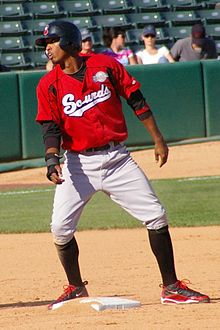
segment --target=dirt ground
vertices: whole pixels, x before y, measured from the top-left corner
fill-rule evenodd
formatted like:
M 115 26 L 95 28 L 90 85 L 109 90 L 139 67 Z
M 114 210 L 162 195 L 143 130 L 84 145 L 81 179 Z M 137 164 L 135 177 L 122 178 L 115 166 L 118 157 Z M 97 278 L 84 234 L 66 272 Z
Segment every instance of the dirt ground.
M 180 279 L 187 278 L 192 282 L 191 287 L 210 295 L 211 299 L 211 304 L 168 306 L 160 305 L 160 286 L 161 280 L 157 265 L 150 249 L 146 229 L 139 229 L 77 232 L 77 237 L 80 247 L 80 260 L 83 278 L 89 282 L 88 289 L 91 297 L 104 296 L 111 296 L 139 300 L 142 305 L 138 308 L 123 310 L 114 310 L 96 311 L 88 305 L 80 304 L 78 300 L 54 311 L 47 311 L 47 304 L 59 295 L 66 280 L 55 251 L 50 234 L 0 235 L 1 242 L 0 249 L 0 263 L 1 267 L 0 278 L 1 289 L 0 302 L 0 329 L 12 330 L 47 329 L 82 329 L 89 330 L 116 329 L 120 330 L 189 329 L 220 329 L 220 232 L 220 226 L 195 228 L 170 228 L 174 247 L 177 272 Z M 161 170 L 154 162 L 153 150 L 139 151 L 131 154 L 144 170 L 150 179 L 175 178 L 220 175 L 220 141 L 171 147 L 169 161 Z M 31 185 L 48 183 L 45 177 L 45 168 L 39 168 L 0 174 L 0 189 L 17 185 Z

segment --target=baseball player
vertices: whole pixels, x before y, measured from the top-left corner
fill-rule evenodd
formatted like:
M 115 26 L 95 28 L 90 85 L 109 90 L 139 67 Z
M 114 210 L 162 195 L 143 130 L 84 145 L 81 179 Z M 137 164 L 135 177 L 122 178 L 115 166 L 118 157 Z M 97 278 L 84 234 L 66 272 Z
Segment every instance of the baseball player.
M 157 259 L 163 282 L 161 299 L 161 303 L 197 303 L 210 301 L 208 296 L 189 289 L 186 282 L 178 280 L 175 270 L 172 244 L 168 228 L 168 224 L 165 210 L 155 194 L 147 178 L 138 165 L 134 162 L 124 144 L 128 134 L 122 110 L 121 96 L 125 98 L 136 116 L 144 125 L 151 135 L 155 145 L 155 158 L 161 168 L 167 161 L 168 148 L 158 127 L 149 106 L 146 102 L 140 90 L 140 83 L 125 70 L 124 66 L 110 56 L 100 54 L 85 58 L 79 56 L 81 45 L 81 34 L 75 25 L 67 21 L 54 21 L 45 27 L 43 36 L 36 40 L 36 45 L 44 47 L 49 59 L 55 64 L 54 69 L 41 78 L 37 88 L 38 107 L 37 122 L 41 124 L 46 153 L 45 157 L 47 168 L 47 178 L 56 185 L 51 226 L 52 231 L 59 258 L 66 274 L 68 282 L 61 296 L 50 304 L 48 308 L 53 309 L 59 304 L 72 299 L 88 296 L 86 287 L 87 282 L 82 280 L 78 259 L 79 251 L 76 239 L 74 234 L 82 212 L 86 204 L 97 191 L 103 191 L 115 202 L 146 226 L 152 251 Z M 61 169 L 59 155 L 61 145 L 65 152 L 65 160 Z

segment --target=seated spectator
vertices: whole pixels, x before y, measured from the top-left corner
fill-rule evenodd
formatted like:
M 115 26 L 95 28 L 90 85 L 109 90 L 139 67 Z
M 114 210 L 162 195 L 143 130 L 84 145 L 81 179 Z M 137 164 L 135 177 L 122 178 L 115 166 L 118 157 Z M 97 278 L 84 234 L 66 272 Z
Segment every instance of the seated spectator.
M 156 36 L 157 36 L 155 27 L 153 25 L 149 25 L 144 28 L 142 35 L 142 40 L 143 38 L 145 49 L 141 50 L 136 53 L 137 59 L 138 64 L 147 64 L 168 63 L 173 63 L 174 61 L 173 57 L 171 56 L 170 52 L 166 46 L 158 47 L 156 45 Z
M 192 27 L 190 36 L 183 39 L 177 40 L 171 49 L 171 53 L 175 61 L 183 62 L 190 61 L 199 60 L 212 59 L 216 59 L 218 56 L 215 43 L 212 39 L 207 37 L 206 34 L 205 27 L 201 24 L 196 24 Z
M 125 65 L 132 65 L 137 64 L 136 58 L 133 52 L 127 47 L 125 47 L 125 36 L 126 38 L 125 31 L 120 27 L 109 27 L 104 30 L 103 37 L 103 41 L 107 49 L 102 52 L 105 54 L 113 57 L 117 60 L 122 64 Z
M 92 37 L 88 30 L 86 29 L 81 31 L 82 39 L 82 49 L 80 53 L 79 52 L 80 56 L 90 56 L 95 54 L 95 53 L 92 48 L 93 46 Z

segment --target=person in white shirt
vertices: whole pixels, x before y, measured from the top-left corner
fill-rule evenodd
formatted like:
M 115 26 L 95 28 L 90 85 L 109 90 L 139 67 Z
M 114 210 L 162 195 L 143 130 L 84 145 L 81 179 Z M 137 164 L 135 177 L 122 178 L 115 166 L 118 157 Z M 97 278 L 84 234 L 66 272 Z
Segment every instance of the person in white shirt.
M 167 63 L 171 63 L 175 62 L 170 52 L 166 46 L 157 47 L 156 44 L 156 30 L 154 26 L 153 25 L 149 25 L 144 28 L 142 35 L 142 38 L 144 42 L 145 47 L 143 50 L 139 50 L 136 54 L 138 64 L 148 64 Z

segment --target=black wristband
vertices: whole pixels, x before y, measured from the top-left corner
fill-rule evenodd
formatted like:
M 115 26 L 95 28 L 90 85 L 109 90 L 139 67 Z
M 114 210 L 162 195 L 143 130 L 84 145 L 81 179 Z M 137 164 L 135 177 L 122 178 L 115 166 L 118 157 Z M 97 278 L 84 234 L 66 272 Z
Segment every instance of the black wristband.
M 60 159 L 63 157 L 58 155 L 59 154 L 52 153 L 48 153 L 45 155 L 45 159 L 47 167 L 54 165 L 59 165 L 60 163 Z
M 51 181 L 51 174 L 55 173 L 58 174 L 57 170 L 56 170 L 55 166 L 60 164 L 59 160 L 63 157 L 58 155 L 59 154 L 52 153 L 48 153 L 45 155 L 45 159 L 47 168 L 47 175 L 46 173 L 47 178 Z

